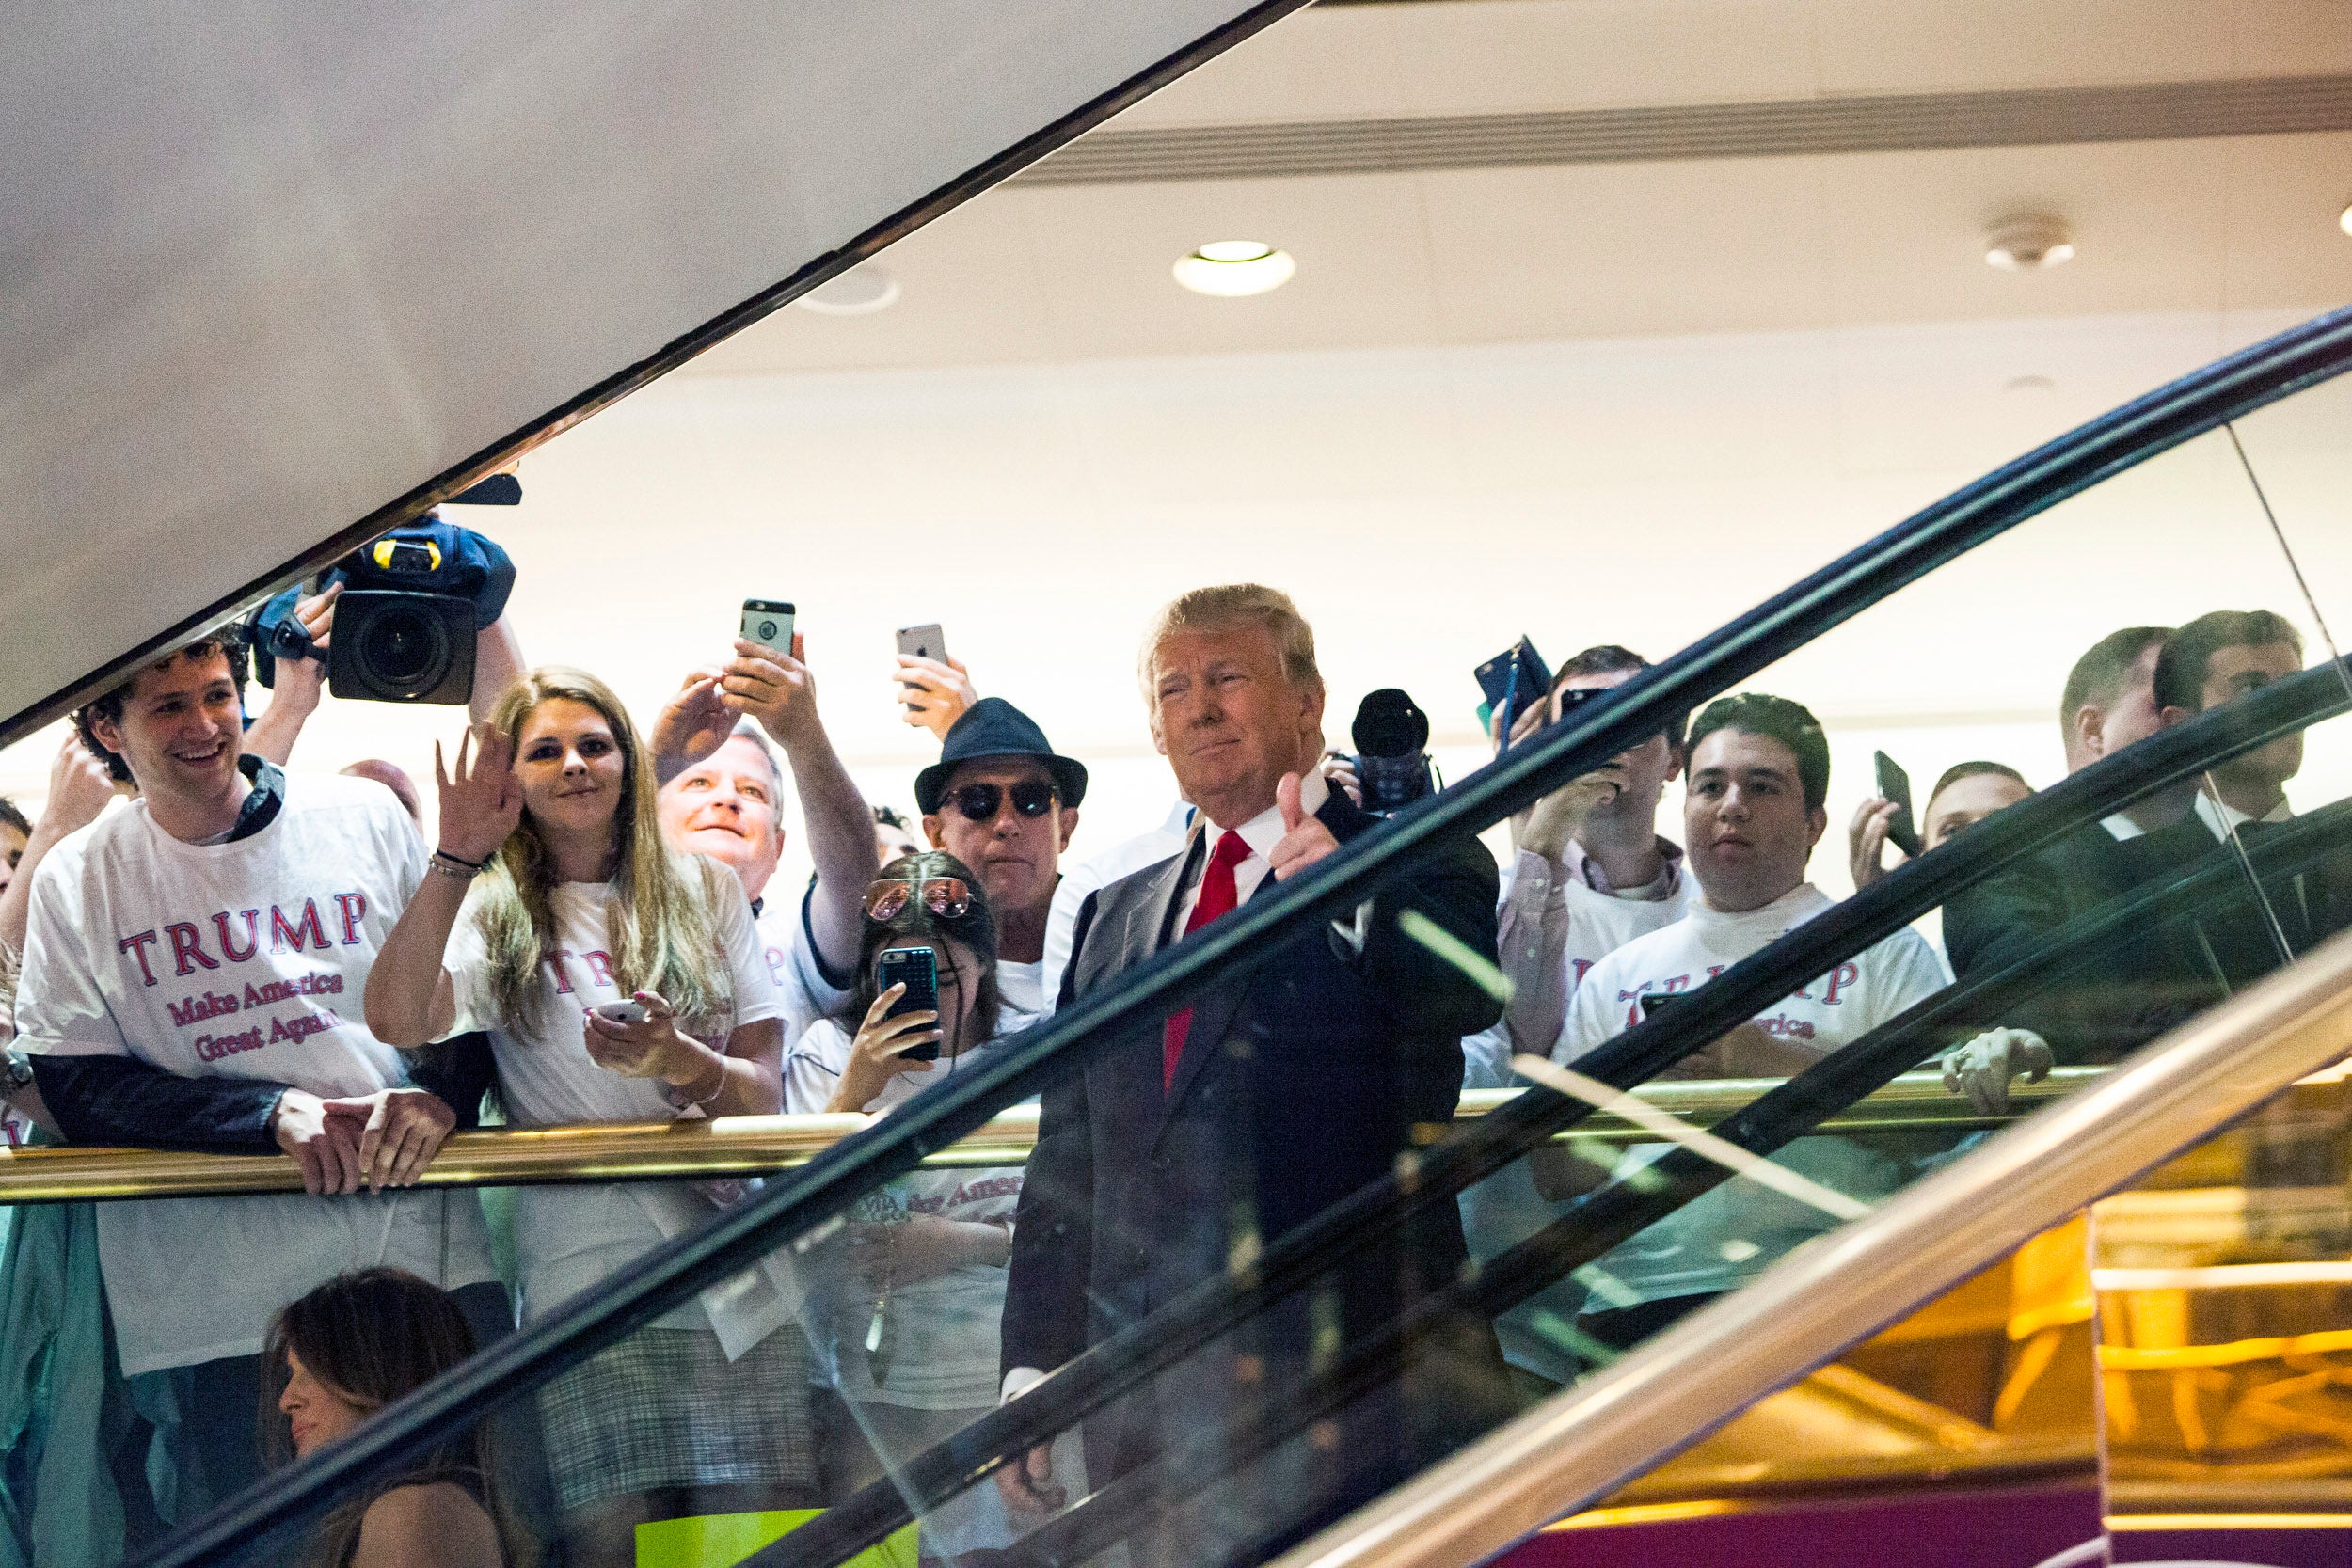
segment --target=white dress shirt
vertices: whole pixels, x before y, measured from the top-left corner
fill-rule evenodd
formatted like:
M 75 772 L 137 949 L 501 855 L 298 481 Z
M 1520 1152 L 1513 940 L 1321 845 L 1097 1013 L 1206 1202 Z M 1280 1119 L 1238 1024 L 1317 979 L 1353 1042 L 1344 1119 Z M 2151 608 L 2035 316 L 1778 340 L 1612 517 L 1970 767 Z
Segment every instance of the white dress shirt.
M 1251 853 L 1234 864 L 1237 907 L 1250 898 L 1271 869 L 1270 851 L 1286 832 L 1279 805 L 1272 806 L 1235 828 Z M 1328 800 L 1328 786 L 1319 770 L 1310 770 L 1301 777 L 1301 810 L 1311 818 Z M 1191 872 L 1191 881 L 1179 903 L 1173 932 L 1184 933 L 1200 895 L 1200 885 L 1208 862 L 1204 856 L 1200 866 Z M 1222 831 L 1202 813 L 1194 816 L 1196 831 L 1208 837 L 1211 852 Z

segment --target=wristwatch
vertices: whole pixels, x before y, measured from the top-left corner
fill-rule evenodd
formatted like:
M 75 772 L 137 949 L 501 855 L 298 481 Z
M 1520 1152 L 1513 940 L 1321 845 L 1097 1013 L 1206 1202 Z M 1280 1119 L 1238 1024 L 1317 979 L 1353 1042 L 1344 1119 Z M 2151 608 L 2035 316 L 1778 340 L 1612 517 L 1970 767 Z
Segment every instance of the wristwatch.
M 0 1053 L 0 1099 L 11 1099 L 34 1084 L 34 1075 L 29 1057 L 22 1053 L 11 1049 Z

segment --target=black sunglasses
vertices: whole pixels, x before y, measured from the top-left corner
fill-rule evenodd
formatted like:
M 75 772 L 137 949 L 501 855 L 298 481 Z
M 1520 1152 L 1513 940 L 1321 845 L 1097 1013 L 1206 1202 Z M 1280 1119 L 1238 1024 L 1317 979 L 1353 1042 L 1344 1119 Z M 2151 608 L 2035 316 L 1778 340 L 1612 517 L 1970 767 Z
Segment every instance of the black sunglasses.
M 946 800 L 964 816 L 975 823 L 993 820 L 1007 792 L 1005 786 L 991 783 L 974 783 L 950 791 Z M 1049 782 L 1035 779 L 1018 782 L 1009 788 L 1014 810 L 1023 817 L 1035 818 L 1042 816 L 1054 805 L 1055 786 Z

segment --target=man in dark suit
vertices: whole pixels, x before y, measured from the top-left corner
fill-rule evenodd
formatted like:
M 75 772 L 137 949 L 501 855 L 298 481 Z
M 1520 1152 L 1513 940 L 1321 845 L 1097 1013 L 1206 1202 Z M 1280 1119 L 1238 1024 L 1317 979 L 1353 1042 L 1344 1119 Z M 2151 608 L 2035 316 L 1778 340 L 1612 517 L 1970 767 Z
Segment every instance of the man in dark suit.
M 1411 909 L 1486 963 L 1495 959 L 1497 874 L 1488 852 L 1467 837 L 1435 855 L 1342 922 L 1297 928 L 1220 976 L 1184 1010 L 1137 1030 L 1047 1092 L 1015 1229 L 1002 1338 L 1007 1396 L 1274 1243 L 1322 1210 L 1393 1172 L 1400 1156 L 1440 1134 L 1454 1113 L 1463 1071 L 1460 1037 L 1494 1022 L 1502 1006 L 1457 963 L 1400 929 L 1399 913 Z M 1115 987 L 1127 970 L 1376 825 L 1318 775 L 1325 695 L 1309 627 L 1284 594 L 1252 584 L 1190 592 L 1164 610 L 1146 641 L 1141 669 L 1154 741 L 1199 813 L 1185 852 L 1101 889 L 1081 909 L 1062 1004 Z M 1096 1486 L 1169 1445 L 1212 1431 L 1244 1402 L 1282 1388 L 1452 1277 L 1467 1257 L 1455 1204 L 1439 1204 L 1390 1243 L 1362 1247 L 1343 1268 L 1089 1421 L 1087 1467 Z M 1215 1556 L 1216 1544 L 1378 1490 L 1509 1409 L 1507 1384 L 1489 1326 L 1481 1321 L 1432 1337 L 1388 1391 L 1216 1491 L 1194 1518 L 1131 1545 L 1146 1558 Z M 1050 1510 L 1062 1493 L 1043 1448 L 997 1474 L 1016 1513 Z

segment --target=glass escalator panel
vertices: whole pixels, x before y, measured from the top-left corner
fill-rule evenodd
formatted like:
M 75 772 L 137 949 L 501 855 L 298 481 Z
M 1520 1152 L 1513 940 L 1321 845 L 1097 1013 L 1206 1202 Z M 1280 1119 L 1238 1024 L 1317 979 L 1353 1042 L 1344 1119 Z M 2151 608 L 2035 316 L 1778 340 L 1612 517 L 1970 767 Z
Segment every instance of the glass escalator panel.
M 347 1352 L 429 1367 L 461 1344 L 420 1297 L 314 1303 L 326 1329 L 265 1362 L 263 1438 L 301 1454 L 269 1487 L 151 1525 L 143 1562 L 287 1560 L 435 1498 L 501 1531 L 506 1560 L 583 1563 L 1088 1562 L 1222 1564 L 1263 1560 L 1772 1270 L 2319 942 L 2352 918 L 2351 780 L 2304 774 L 2303 758 L 2336 755 L 2352 684 L 2324 660 L 2326 599 L 2304 594 L 2227 431 L 2155 455 L 1858 610 L 1853 590 L 1772 609 L 1778 661 L 1719 640 L 1659 668 L 1600 644 L 1547 698 L 1557 727 L 1303 872 L 1220 891 L 1212 832 L 1094 900 L 1061 1016 L 1033 1032 L 993 1038 L 991 941 L 930 903 L 943 1033 L 938 1057 L 863 1132 L 761 1188 L 680 1162 L 657 1181 L 578 1170 L 498 1197 L 521 1327 L 377 1413 Z M 1939 1397 L 1890 1353 L 1788 1412 L 1797 1429 L 1932 1430 Z M 2194 560 L 2131 555 L 2134 508 L 2177 492 L 2212 496 L 2216 523 Z M 119 1481 L 140 1472 L 139 1429 L 101 1417 L 83 1449 Z M 1029 1096 L 1040 1097 L 1033 1150 L 957 1142 Z M 1957 1420 L 1998 1439 L 2032 1402 L 1995 1397 Z M 859 1007 L 813 1072 L 858 1071 Z M 72 1251 L 72 1220 L 54 1209 L 16 1239 Z M 1902 854 L 1891 801 L 1908 771 L 1916 851 Z M 1227 901 L 1232 911 L 1170 944 L 1194 911 Z M 1282 811 L 1274 837 L 1299 831 L 1313 800 Z

